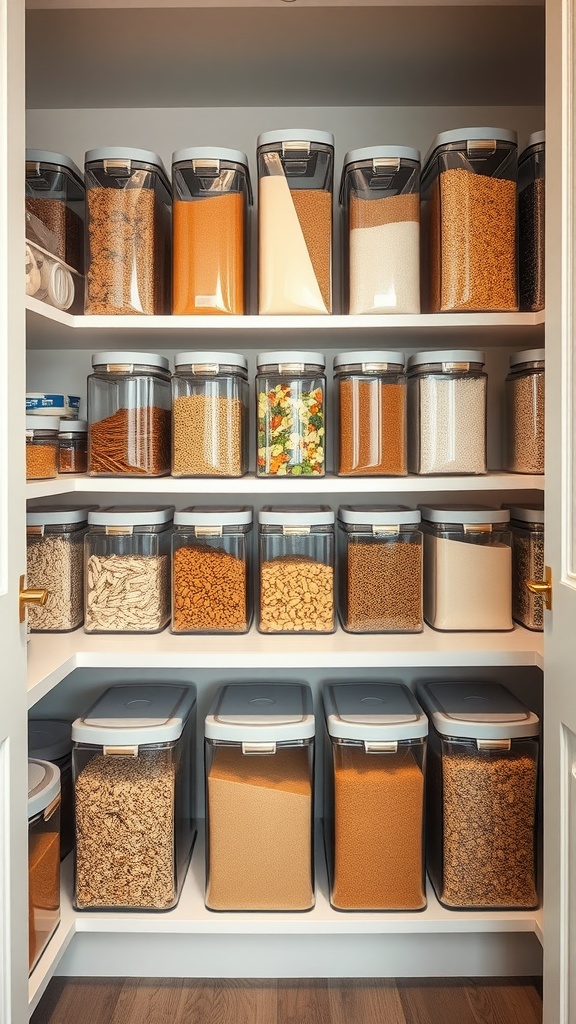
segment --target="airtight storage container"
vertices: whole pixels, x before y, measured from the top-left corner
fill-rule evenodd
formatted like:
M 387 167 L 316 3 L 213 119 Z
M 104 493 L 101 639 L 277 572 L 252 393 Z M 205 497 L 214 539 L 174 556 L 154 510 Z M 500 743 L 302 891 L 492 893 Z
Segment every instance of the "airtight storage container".
M 29 971 L 33 970 L 58 926 L 60 918 L 60 771 L 56 765 L 42 760 L 29 759 L 28 764 L 28 879 L 29 901 Z
M 248 467 L 248 401 L 247 358 L 239 353 L 198 351 L 178 353 L 175 357 L 175 369 L 172 379 L 172 476 L 237 477 L 244 475 Z
M 335 629 L 334 598 L 334 531 L 335 513 L 327 506 L 263 506 L 258 517 L 260 526 L 259 547 L 259 631 L 265 633 L 332 633 Z
M 242 314 L 247 311 L 248 261 L 248 212 L 252 199 L 247 154 L 236 150 L 217 147 L 194 147 L 174 152 L 172 159 L 173 223 L 173 313 L 209 315 Z
M 86 420 L 71 420 L 60 424 L 60 431 L 58 437 L 59 446 L 58 467 L 60 473 L 86 473 L 88 466 L 88 424 Z
M 344 506 L 338 509 L 338 532 L 339 612 L 341 624 L 348 633 L 410 633 L 421 632 L 423 628 L 422 607 L 422 536 L 420 528 L 421 512 L 402 506 Z
M 90 476 L 136 476 L 149 477 L 166 475 L 170 472 L 171 426 L 171 393 L 169 363 L 166 357 L 145 352 L 114 351 L 95 353 L 92 357 L 92 372 L 88 377 L 88 413 L 89 427 L 88 450 L 88 471 Z
M 425 278 L 428 294 L 427 308 L 431 311 L 513 311 L 518 310 L 516 244 L 517 167 L 517 136 L 515 131 L 491 127 L 457 129 L 444 132 L 436 137 L 424 162 L 422 174 L 422 212 L 427 264 Z
M 306 911 L 314 906 L 313 814 L 313 773 L 315 724 L 311 691 L 307 685 L 269 683 L 225 685 L 218 690 L 205 722 L 207 834 L 206 853 L 206 904 L 209 909 L 221 911 Z
M 389 351 L 355 351 L 336 354 L 333 363 L 339 410 L 339 449 L 338 476 L 401 476 L 407 474 L 406 409 L 407 385 L 404 371 L 405 357 L 402 353 Z
M 72 771 L 72 755 L 71 722 L 58 720 L 28 719 L 28 757 L 34 760 L 48 761 L 57 766 L 60 772 L 61 805 L 60 810 L 60 860 L 64 859 L 72 850 L 74 845 L 74 813 Z
M 163 314 L 171 312 L 171 188 L 165 169 L 159 156 L 147 150 L 118 147 L 105 147 L 88 151 L 85 156 L 86 207 L 87 213 L 87 245 L 85 313 L 105 315 Z
M 84 231 L 85 187 L 82 173 L 71 158 L 64 154 L 32 149 L 26 149 L 26 236 L 44 247 L 47 252 L 82 275 L 84 268 Z
M 439 901 L 449 909 L 529 909 L 537 906 L 536 879 L 536 840 L 535 835 L 539 749 L 539 718 L 498 683 L 456 682 L 432 682 L 419 685 L 417 695 L 430 720 L 427 775 L 427 868 Z
M 322 353 L 301 351 L 260 352 L 257 357 L 256 393 L 257 409 L 257 476 L 323 476 L 325 472 L 325 403 L 326 393 L 325 358 Z
M 172 544 L 172 633 L 246 633 L 251 625 L 252 607 L 251 538 L 253 511 L 250 507 L 225 507 L 193 506 L 175 513 Z
M 39 505 L 28 509 L 26 517 L 27 551 L 27 587 L 46 589 L 48 593 L 46 603 L 41 606 L 30 606 L 28 610 L 28 624 L 32 632 L 69 632 L 82 625 L 84 614 L 84 540 L 87 532 L 89 512 L 98 506 L 92 505 L 66 505 L 60 506 Z
M 26 415 L 26 480 L 57 478 L 58 473 L 58 436 L 60 421 L 59 417 Z
M 190 859 L 195 835 L 193 801 L 195 714 L 196 687 L 161 683 L 113 686 L 106 690 L 89 710 L 72 724 L 76 838 L 74 906 L 79 910 L 167 910 L 177 904 Z
M 380 146 L 349 151 L 344 158 L 340 192 L 344 249 L 344 308 L 349 314 L 420 313 L 420 154 L 418 150 L 397 146 Z
M 324 822 L 331 904 L 337 910 L 422 910 L 426 905 L 424 853 L 424 777 L 428 720 L 406 685 L 398 683 L 355 683 L 329 684 L 323 690 L 323 701 L 328 736 L 326 764 L 326 801 Z
M 506 469 L 512 472 L 535 474 L 543 474 L 545 463 L 545 349 L 533 349 L 515 353 L 509 357 L 510 369 L 505 381 L 507 451 L 506 456 Z
M 528 587 L 528 582 L 544 582 L 545 565 L 544 560 L 544 508 L 540 505 L 521 504 L 523 505 L 507 505 L 510 515 L 510 526 L 512 538 L 512 613 L 515 621 L 529 629 L 543 631 L 544 598 L 531 592 Z
M 543 311 L 545 304 L 545 131 L 531 134 L 526 148 L 519 157 L 518 171 L 519 269 L 520 310 L 530 312 Z
M 257 138 L 257 152 L 259 191 L 259 313 L 264 314 L 328 314 L 332 308 L 332 207 L 334 136 L 327 132 L 304 129 L 265 132 Z
M 475 505 L 420 506 L 424 539 L 424 619 L 433 628 L 444 631 L 504 631 L 512 629 L 512 552 L 508 510 Z

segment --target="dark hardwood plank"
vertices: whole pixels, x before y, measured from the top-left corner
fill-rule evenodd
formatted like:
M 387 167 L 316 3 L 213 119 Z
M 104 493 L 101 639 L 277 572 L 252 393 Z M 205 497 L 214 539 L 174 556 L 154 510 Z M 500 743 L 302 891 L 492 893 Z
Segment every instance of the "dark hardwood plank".
M 285 980 L 278 981 L 278 1009 L 277 1024 L 331 1024 L 331 1014 L 327 980 L 322 979 Z
M 398 989 L 407 1024 L 492 1024 L 491 1020 L 478 1017 L 468 998 L 466 982 L 461 979 L 404 979 L 397 981 Z
M 214 982 L 214 999 L 212 1015 L 203 1022 L 198 1020 L 198 1024 L 276 1024 L 277 1016 L 277 984 L 275 980 L 224 980 Z
M 54 978 L 50 983 L 45 994 L 31 1019 L 30 1024 L 77 1024 L 80 1020 L 85 1024 L 106 1024 L 110 1021 L 124 983 L 124 979 L 96 978 Z
M 174 979 L 134 979 L 125 980 L 117 1000 L 113 1013 L 109 1019 L 109 1024 L 172 1024 L 176 1019 L 176 1013 L 181 994 L 180 983 Z M 103 1020 L 94 1022 L 94 1024 L 104 1024 Z
M 489 979 L 482 979 L 482 984 L 477 980 L 470 979 L 466 991 L 470 1004 L 481 1022 L 489 1024 L 541 1024 L 542 1016 L 542 1003 L 530 979 Z
M 328 984 L 329 1002 L 331 1014 L 331 1024 L 392 1024 L 407 1024 L 395 980 L 375 979 L 329 979 Z

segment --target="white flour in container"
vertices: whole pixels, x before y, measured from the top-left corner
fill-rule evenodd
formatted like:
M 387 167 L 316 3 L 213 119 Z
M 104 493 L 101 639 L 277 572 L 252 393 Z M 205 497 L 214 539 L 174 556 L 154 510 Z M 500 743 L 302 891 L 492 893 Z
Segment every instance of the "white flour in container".
M 441 630 L 499 631 L 512 629 L 511 604 L 512 597 L 511 546 L 501 543 L 489 544 L 449 539 L 424 534 L 424 617 L 431 626 Z
M 395 312 L 396 313 L 420 313 L 419 234 L 419 221 L 402 221 L 373 226 L 353 228 L 350 232 L 350 290 L 349 313 L 354 314 Z

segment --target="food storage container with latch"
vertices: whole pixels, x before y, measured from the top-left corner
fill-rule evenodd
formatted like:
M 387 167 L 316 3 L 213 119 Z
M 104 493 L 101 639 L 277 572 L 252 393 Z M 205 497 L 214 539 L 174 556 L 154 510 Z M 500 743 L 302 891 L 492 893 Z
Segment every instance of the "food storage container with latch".
M 523 503 L 505 505 L 510 514 L 510 526 L 512 538 L 512 613 L 515 621 L 529 629 L 543 632 L 544 597 L 531 592 L 528 587 L 529 582 L 543 583 L 545 580 L 544 537 L 544 505 Z
M 86 473 L 88 466 L 88 424 L 86 420 L 71 420 L 60 424 L 60 431 L 58 436 L 59 446 L 58 467 L 60 473 Z
M 526 148 L 519 157 L 518 172 L 518 182 L 519 277 L 520 310 L 530 312 L 537 312 L 543 310 L 545 305 L 545 132 L 541 131 L 531 134 Z
M 57 417 L 44 416 L 40 417 L 27 414 L 26 419 L 26 480 L 57 478 L 58 472 L 58 436 L 61 420 Z
M 72 773 L 72 752 L 71 725 L 69 721 L 30 718 L 28 722 L 28 755 L 30 759 L 48 761 L 57 766 L 60 772 L 61 805 L 60 812 L 60 860 L 64 859 L 72 850 L 74 845 L 74 807 Z
M 323 476 L 325 472 L 326 418 L 325 414 L 326 394 L 325 359 L 323 353 L 302 351 L 261 352 L 257 357 L 256 394 L 257 412 L 257 476 Z
M 26 149 L 26 237 L 39 244 L 50 254 L 82 275 L 84 268 L 84 238 L 85 192 L 83 174 L 71 158 L 64 154 L 33 149 Z
M 56 765 L 43 760 L 29 759 L 28 764 L 28 891 L 29 913 L 29 970 L 32 972 L 60 922 L 60 771 Z
M 29 506 L 26 517 L 27 551 L 27 587 L 48 590 L 48 596 L 45 605 L 28 607 L 28 624 L 32 632 L 66 632 L 74 630 L 82 624 L 84 615 L 84 540 L 87 532 L 89 512 L 95 510 L 97 505 L 43 505 Z
M 539 475 L 544 473 L 545 461 L 545 349 L 533 349 L 514 353 L 509 358 L 510 369 L 505 381 L 506 421 L 506 467 L 508 471 Z
M 240 477 L 246 473 L 248 466 L 248 420 L 249 398 L 246 356 L 236 353 L 212 351 L 191 351 L 175 354 L 175 369 L 172 378 L 172 475 L 179 477 Z
M 405 357 L 401 352 L 385 351 L 353 351 L 336 354 L 333 362 L 338 408 L 339 445 L 338 476 L 401 476 L 407 473 L 406 415 L 407 384 L 404 370 Z

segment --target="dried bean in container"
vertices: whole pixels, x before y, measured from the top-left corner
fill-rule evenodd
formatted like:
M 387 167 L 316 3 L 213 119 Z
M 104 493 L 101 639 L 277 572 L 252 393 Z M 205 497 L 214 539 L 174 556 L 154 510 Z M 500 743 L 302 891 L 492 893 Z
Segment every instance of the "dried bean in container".
M 248 629 L 246 564 L 244 560 L 221 549 L 202 545 L 179 546 L 173 553 L 173 610 L 172 627 L 175 632 L 244 632 Z
M 545 301 L 545 178 L 537 178 L 519 193 L 519 270 L 520 308 L 525 311 L 535 312 L 544 309 Z
M 310 558 L 289 555 L 262 562 L 260 573 L 260 618 L 259 629 L 264 632 L 333 632 L 334 626 L 333 570 L 330 566 Z
M 544 581 L 544 534 L 516 528 L 513 532 L 513 556 L 512 560 L 513 578 L 513 619 L 530 629 L 543 630 L 544 600 L 542 596 L 532 594 L 526 585 L 529 580 Z

